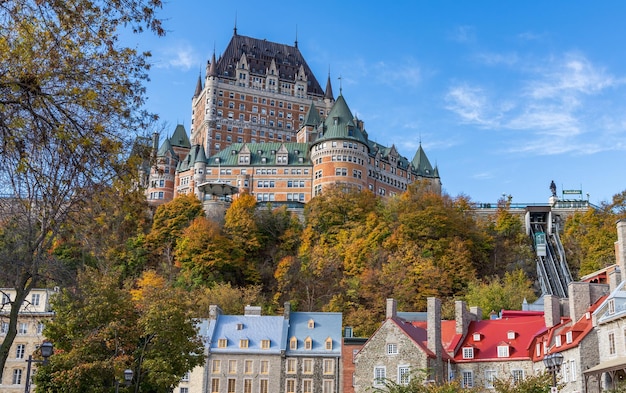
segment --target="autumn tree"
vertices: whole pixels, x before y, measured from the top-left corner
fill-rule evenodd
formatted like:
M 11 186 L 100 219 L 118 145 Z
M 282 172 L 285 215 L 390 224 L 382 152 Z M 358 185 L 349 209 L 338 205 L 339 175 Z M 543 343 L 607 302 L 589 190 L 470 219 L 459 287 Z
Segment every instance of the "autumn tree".
M 1 374 L 17 331 L 17 312 L 32 287 L 44 284 L 51 273 L 48 269 L 54 261 L 49 252 L 60 228 L 68 222 L 71 213 L 79 211 L 101 184 L 107 184 L 126 170 L 125 165 L 133 133 L 142 129 L 148 118 L 142 110 L 145 90 L 142 84 L 147 77 L 149 55 L 120 45 L 118 38 L 120 28 L 129 28 L 138 32 L 146 27 L 158 34 L 165 33 L 154 13 L 161 7 L 161 0 L 132 0 L 124 2 L 99 2 L 87 0 L 58 0 L 44 1 L 26 0 L 0 3 L 0 163 L 0 193 L 5 197 L 0 208 L 2 281 L 16 290 L 16 298 L 12 299 L 8 330 L 0 347 L 0 372 Z
M 192 194 L 187 195 L 183 194 L 178 196 L 171 201 L 158 207 L 154 215 L 151 229 L 145 238 L 145 244 L 151 251 L 153 259 L 152 264 L 152 268 L 157 268 L 169 275 L 173 277 L 174 253 L 177 243 L 185 229 L 197 218 L 203 216 L 203 210 L 202 205 L 198 198 Z
M 55 320 L 46 325 L 44 335 L 55 344 L 55 352 L 48 364 L 39 368 L 36 377 L 37 388 L 47 391 L 62 391 L 70 393 L 89 392 L 112 392 L 116 381 L 123 381 L 123 373 L 126 368 L 134 371 L 133 385 L 142 391 L 167 391 L 177 383 L 184 374 L 203 362 L 201 344 L 188 311 L 188 303 L 184 292 L 169 287 L 164 278 L 151 271 L 145 272 L 132 288 L 122 282 L 119 275 L 102 273 L 94 269 L 87 269 L 79 275 L 78 286 L 72 290 L 64 288 L 59 296 L 53 299 L 53 306 L 56 312 Z

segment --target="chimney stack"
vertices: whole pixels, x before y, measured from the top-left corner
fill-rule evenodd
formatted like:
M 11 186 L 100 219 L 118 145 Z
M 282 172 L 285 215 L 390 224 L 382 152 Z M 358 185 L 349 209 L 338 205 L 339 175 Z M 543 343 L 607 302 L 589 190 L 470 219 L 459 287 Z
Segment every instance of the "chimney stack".
M 433 376 L 435 381 L 443 382 L 442 344 L 441 339 L 442 335 L 441 330 L 441 300 L 434 297 L 429 297 L 427 300 L 427 346 L 429 350 L 435 354 L 435 364 L 433 368 L 434 375 Z
M 395 318 L 397 314 L 397 301 L 394 299 L 389 298 L 391 299 L 387 299 L 386 304 L 386 317 L 387 319 L 391 318 Z

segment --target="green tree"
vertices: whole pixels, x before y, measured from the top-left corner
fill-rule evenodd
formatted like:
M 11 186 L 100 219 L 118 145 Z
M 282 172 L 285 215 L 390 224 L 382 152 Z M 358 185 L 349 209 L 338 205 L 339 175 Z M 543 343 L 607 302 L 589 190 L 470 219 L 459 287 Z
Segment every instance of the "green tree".
M 49 364 L 40 368 L 36 376 L 38 390 L 74 393 L 85 392 L 113 392 L 115 380 L 122 381 L 124 369 L 133 369 L 135 376 L 133 383 L 145 392 L 164 392 L 174 386 L 187 371 L 202 363 L 202 343 L 196 335 L 196 330 L 187 308 L 188 304 L 184 292 L 170 288 L 164 279 L 153 272 L 148 271 L 137 281 L 133 290 L 123 284 L 118 275 L 89 269 L 80 273 L 77 288 L 64 290 L 52 301 L 57 317 L 45 327 L 44 334 L 54 343 L 55 353 L 50 359 Z
M 32 288 L 46 283 L 42 279 L 52 276 L 53 259 L 50 250 L 61 227 L 69 222 L 68 217 L 90 199 L 100 184 L 108 184 L 127 170 L 125 166 L 131 144 L 129 137 L 142 128 L 150 118 L 142 111 L 145 89 L 142 84 L 147 78 L 149 53 L 141 53 L 118 44 L 119 28 L 129 27 L 138 32 L 147 27 L 159 34 L 165 33 L 154 13 L 161 7 L 161 0 L 137 0 L 105 2 L 85 0 L 53 0 L 47 1 L 25 0 L 0 3 L 0 149 L 0 194 L 6 196 L 2 206 L 0 253 L 1 282 L 10 284 L 16 291 L 16 297 L 11 304 L 8 332 L 0 346 L 0 378 L 17 331 L 17 311 Z
M 494 379 L 494 385 L 495 391 L 499 393 L 547 393 L 551 392 L 552 384 L 552 377 L 550 373 L 543 373 L 536 375 L 529 375 L 520 381 L 515 381 L 511 379 Z
M 531 303 L 537 299 L 531 282 L 523 270 L 519 269 L 512 272 L 506 272 L 502 280 L 496 276 L 485 281 L 476 280 L 470 283 L 465 299 L 468 304 L 474 306 L 478 306 L 486 312 L 493 311 L 499 312 L 501 310 L 520 310 L 524 299 Z

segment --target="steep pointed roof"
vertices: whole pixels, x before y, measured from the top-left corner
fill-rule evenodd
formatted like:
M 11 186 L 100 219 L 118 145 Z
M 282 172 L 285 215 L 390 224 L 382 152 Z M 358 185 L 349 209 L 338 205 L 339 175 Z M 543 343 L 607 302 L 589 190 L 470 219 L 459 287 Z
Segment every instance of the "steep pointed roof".
M 157 153 L 157 157 L 164 157 L 168 151 L 172 156 L 176 157 L 176 153 L 174 152 L 169 138 L 166 138 L 165 140 L 159 149 Z
M 198 97 L 201 93 L 203 88 L 202 84 L 201 75 L 199 75 L 193 97 Z
M 415 170 L 419 175 L 429 177 L 433 177 L 435 172 L 422 147 L 421 142 L 417 151 L 411 162 Z
M 195 145 L 192 146 L 188 155 L 178 164 L 177 171 L 184 171 L 193 168 L 194 164 L 199 162 L 206 163 L 206 156 L 202 145 Z
M 318 111 L 314 103 L 311 103 L 311 105 L 305 117 L 303 125 L 306 126 L 310 126 L 317 127 L 322 122 Z
M 355 124 L 353 116 L 343 96 L 341 94 L 335 102 L 324 122 L 323 131 L 315 142 L 316 143 L 323 140 L 336 139 L 346 139 L 359 141 L 369 147 L 368 141 L 364 136 L 359 128 Z
M 192 147 L 191 146 L 190 141 L 188 137 L 185 129 L 183 125 L 180 124 L 176 126 L 174 133 L 170 139 L 170 142 L 172 146 L 188 148 Z
M 334 100 L 334 96 L 332 90 L 332 86 L 330 77 L 330 73 L 329 71 L 327 82 L 325 91 L 324 98 L 332 100 Z
M 216 75 L 225 78 L 236 78 L 236 65 L 240 60 L 242 55 L 245 54 L 248 60 L 249 70 L 252 75 L 265 75 L 266 71 L 274 60 L 277 70 L 277 74 L 282 79 L 296 80 L 301 65 L 304 69 L 308 80 L 308 84 L 307 93 L 321 97 L 325 94 L 319 83 L 301 53 L 298 47 L 240 35 L 234 34 L 225 51 L 216 64 Z
M 213 52 L 209 68 L 208 76 L 213 77 L 217 76 L 216 61 L 215 52 Z

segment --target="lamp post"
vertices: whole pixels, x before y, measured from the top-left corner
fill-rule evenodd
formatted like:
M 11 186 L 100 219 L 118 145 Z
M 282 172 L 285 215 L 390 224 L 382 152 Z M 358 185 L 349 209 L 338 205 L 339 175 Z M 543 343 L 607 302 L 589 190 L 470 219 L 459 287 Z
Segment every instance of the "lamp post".
M 552 375 L 552 383 L 553 391 L 556 387 L 556 375 L 560 368 L 563 362 L 563 354 L 559 352 L 555 353 L 544 356 L 543 362 L 546 368 Z
M 30 379 L 31 375 L 32 363 L 38 363 L 47 364 L 49 358 L 53 353 L 53 344 L 47 341 L 43 342 L 39 348 L 40 353 L 44 360 L 33 359 L 31 354 L 26 361 L 27 363 L 27 370 L 25 384 L 25 393 L 30 393 Z
M 134 372 L 130 369 L 126 369 L 124 372 L 124 385 L 129 387 L 131 383 L 133 378 Z M 115 384 L 115 388 L 116 393 L 119 393 L 119 382 L 116 377 Z

